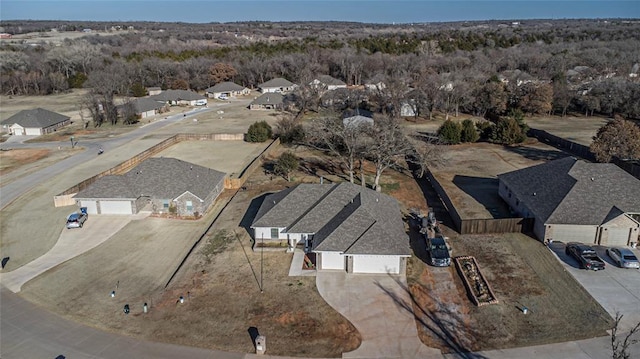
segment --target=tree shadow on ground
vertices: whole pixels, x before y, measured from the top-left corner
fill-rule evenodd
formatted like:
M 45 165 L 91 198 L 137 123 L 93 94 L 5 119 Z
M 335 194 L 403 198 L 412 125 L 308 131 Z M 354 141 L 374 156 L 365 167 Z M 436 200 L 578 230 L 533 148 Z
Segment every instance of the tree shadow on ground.
M 549 161 L 564 158 L 570 156 L 570 155 L 560 149 L 561 150 L 547 150 L 538 148 L 521 146 L 503 146 L 506 150 L 520 155 L 525 158 L 532 160 L 544 160 Z
M 392 290 L 383 286 L 380 282 L 376 281 L 375 284 L 393 300 L 399 307 L 413 315 L 414 319 L 441 341 L 454 353 L 456 358 L 471 359 L 487 359 L 486 356 L 472 352 L 463 341 L 462 339 L 466 333 L 461 333 L 455 328 L 465 328 L 466 326 L 463 319 L 460 316 L 453 308 L 446 305 L 439 306 L 439 312 L 430 310 L 427 308 L 422 308 L 416 298 L 408 287 L 395 276 L 391 276 L 398 286 L 409 295 L 410 301 L 408 302 Z
M 508 218 L 513 217 L 509 207 L 498 194 L 499 181 L 495 178 L 473 177 L 471 176 L 455 175 L 453 181 L 456 186 L 469 195 L 480 204 L 484 206 L 494 219 L 503 218 Z
M 438 222 L 451 229 L 456 230 L 456 228 L 450 216 L 446 207 L 432 186 L 427 177 L 418 177 L 416 174 L 416 166 L 409 164 L 410 169 L 414 175 L 415 180 L 419 186 L 423 195 L 427 202 L 428 207 L 433 210 Z
M 409 222 L 409 229 L 408 233 L 410 242 L 410 246 L 413 251 L 414 255 L 424 263 L 429 263 L 429 256 L 426 245 L 426 242 L 423 234 L 419 232 L 419 219 L 412 216 L 407 216 L 406 220 Z

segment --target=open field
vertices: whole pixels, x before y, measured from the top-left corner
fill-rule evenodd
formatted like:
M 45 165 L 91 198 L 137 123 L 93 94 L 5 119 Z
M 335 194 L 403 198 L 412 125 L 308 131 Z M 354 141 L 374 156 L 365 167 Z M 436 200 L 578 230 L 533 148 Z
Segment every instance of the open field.
M 0 102 L 2 105 L 0 108 L 0 120 L 4 120 L 17 113 L 22 110 L 37 108 L 39 107 L 71 117 L 71 120 L 79 123 L 81 119 L 79 115 L 80 105 L 84 96 L 89 92 L 85 89 L 73 89 L 72 91 L 60 94 L 44 96 L 0 96 Z
M 598 129 L 608 123 L 609 119 L 598 117 L 585 117 L 567 116 L 563 118 L 555 116 L 549 117 L 537 117 L 526 118 L 525 120 L 530 127 L 546 131 L 552 134 L 583 145 L 588 146 L 593 142 L 593 138 L 597 133 Z
M 434 170 L 434 174 L 454 204 L 461 218 L 467 219 L 502 218 L 510 216 L 509 209 L 502 199 L 498 195 L 498 184 L 497 175 L 503 173 L 527 167 L 550 160 L 564 157 L 568 155 L 549 146 L 533 140 L 525 144 L 518 146 L 504 146 L 487 143 L 464 144 L 448 146 L 446 154 L 447 164 L 441 168 Z
M 33 172 L 71 156 L 82 149 L 71 149 L 69 145 L 56 150 L 28 148 L 30 149 L 13 149 L 0 151 L 0 176 L 2 176 L 2 185 L 5 185 Z

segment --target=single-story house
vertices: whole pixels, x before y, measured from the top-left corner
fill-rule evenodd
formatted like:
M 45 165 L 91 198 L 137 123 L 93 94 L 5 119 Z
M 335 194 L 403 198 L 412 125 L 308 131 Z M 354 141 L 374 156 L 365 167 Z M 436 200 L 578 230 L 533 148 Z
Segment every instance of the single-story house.
M 334 90 L 340 88 L 347 88 L 347 84 L 343 81 L 335 78 L 329 75 L 320 75 L 311 81 L 309 85 L 316 88 L 324 89 L 328 91 Z
M 401 104 L 400 113 L 401 116 L 406 117 L 415 117 L 416 115 L 416 105 L 414 100 L 409 100 L 411 101 L 406 101 Z
M 2 122 L 3 130 L 13 135 L 42 135 L 54 132 L 59 128 L 71 123 L 70 117 L 48 110 L 41 108 L 35 108 L 37 109 L 23 110 L 10 117 Z
M 267 196 L 260 207 L 251 226 L 255 241 L 287 241 L 290 252 L 299 244 L 303 245 L 306 252 L 316 253 L 317 270 L 338 270 L 350 273 L 374 273 L 405 274 L 406 260 L 412 254 L 398 203 L 391 197 L 363 187 L 346 182 L 338 184 L 301 184 Z
M 205 91 L 206 95 L 210 98 L 222 99 L 226 98 L 230 98 L 240 96 L 247 95 L 251 92 L 248 88 L 238 85 L 232 82 L 221 82 L 212 87 L 207 88 Z
M 86 188 L 78 192 L 73 198 L 80 207 L 86 207 L 89 214 L 134 214 L 146 207 L 154 213 L 168 213 L 173 212 L 181 216 L 196 216 L 204 214 L 224 188 L 224 173 L 177 159 L 158 157 L 145 160 L 129 171 L 121 175 L 108 175 L 100 178 Z
M 169 110 L 169 106 L 165 103 L 156 101 L 149 98 L 138 98 L 132 100 L 126 104 L 118 106 L 118 112 L 121 113 L 124 111 L 124 107 L 128 105 L 132 105 L 136 115 L 140 118 L 145 118 L 153 116 L 159 113 L 165 112 Z
M 148 97 L 155 101 L 166 103 L 172 106 L 175 105 L 198 106 L 207 106 L 207 98 L 195 92 L 186 90 L 167 90 L 155 95 Z
M 275 109 L 283 109 L 283 95 L 279 93 L 265 93 L 252 101 L 249 106 L 249 109 L 253 110 L 264 109 L 272 110 Z
M 638 242 L 640 231 L 640 181 L 614 164 L 608 163 L 590 163 L 571 157 L 561 159 L 499 175 L 499 194 L 518 215 L 527 218 L 534 218 L 534 233 L 542 241 L 552 240 L 611 246 L 623 246 Z
M 259 85 L 258 86 L 258 90 L 263 93 L 287 93 L 292 91 L 299 86 L 283 78 L 275 78 Z

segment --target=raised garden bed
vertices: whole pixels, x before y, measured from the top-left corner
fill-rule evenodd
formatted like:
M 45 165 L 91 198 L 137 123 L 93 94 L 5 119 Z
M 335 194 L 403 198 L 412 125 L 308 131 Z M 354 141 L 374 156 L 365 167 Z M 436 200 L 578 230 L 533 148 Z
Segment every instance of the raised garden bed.
M 488 282 L 480 270 L 475 257 L 471 256 L 461 256 L 455 258 L 455 262 L 458 273 L 459 273 L 472 300 L 477 306 L 481 306 L 489 304 L 496 304 L 498 301 L 493 291 Z

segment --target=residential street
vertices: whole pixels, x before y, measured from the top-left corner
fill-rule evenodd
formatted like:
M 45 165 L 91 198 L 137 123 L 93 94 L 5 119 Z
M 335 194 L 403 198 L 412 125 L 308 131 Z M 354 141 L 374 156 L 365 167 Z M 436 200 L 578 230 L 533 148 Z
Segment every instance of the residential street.
M 0 209 L 4 208 L 21 195 L 50 178 L 72 168 L 77 165 L 96 158 L 99 146 L 106 151 L 110 151 L 131 141 L 137 138 L 143 137 L 161 128 L 180 121 L 184 119 L 189 119 L 195 115 L 211 111 L 219 107 L 208 107 L 206 108 L 197 108 L 185 114 L 179 114 L 168 117 L 143 126 L 137 129 L 112 139 L 105 139 L 85 141 L 79 138 L 77 145 L 86 149 L 79 153 L 24 177 L 19 180 L 0 187 Z M 4 143 L 0 144 L 0 149 L 36 147 L 47 147 L 47 144 L 33 144 L 17 143 L 9 141 Z M 60 144 L 56 142 L 48 144 L 49 147 L 56 147 Z

